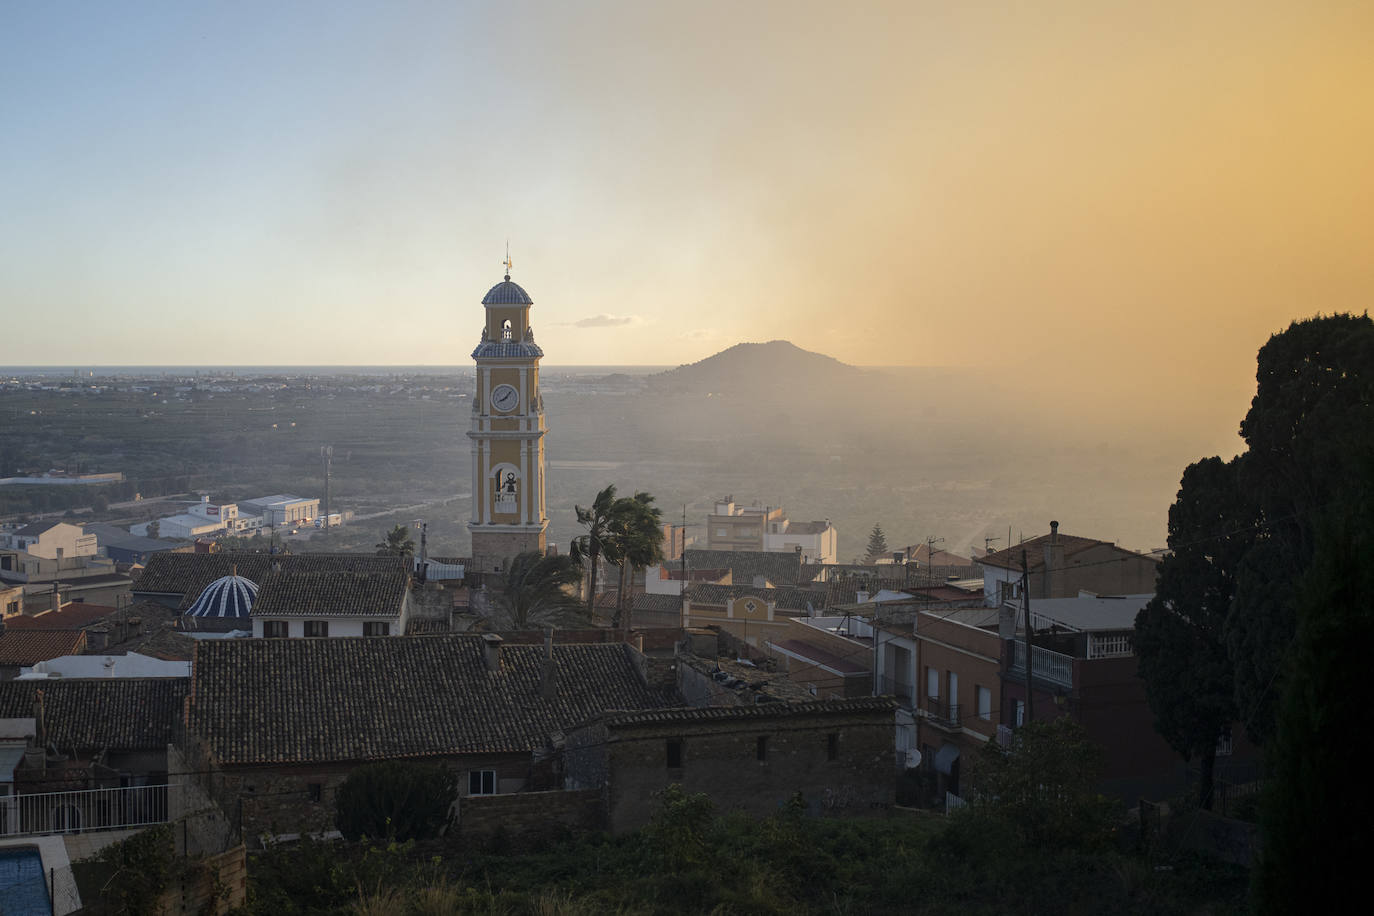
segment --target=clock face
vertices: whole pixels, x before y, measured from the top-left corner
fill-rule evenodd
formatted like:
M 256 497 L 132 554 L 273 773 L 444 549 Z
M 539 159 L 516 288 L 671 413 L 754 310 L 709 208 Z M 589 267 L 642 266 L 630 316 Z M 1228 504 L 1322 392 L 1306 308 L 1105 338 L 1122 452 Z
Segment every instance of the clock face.
M 502 384 L 493 389 L 491 397 L 491 404 L 497 410 L 503 412 L 513 410 L 519 403 L 519 393 L 516 388 L 508 384 Z

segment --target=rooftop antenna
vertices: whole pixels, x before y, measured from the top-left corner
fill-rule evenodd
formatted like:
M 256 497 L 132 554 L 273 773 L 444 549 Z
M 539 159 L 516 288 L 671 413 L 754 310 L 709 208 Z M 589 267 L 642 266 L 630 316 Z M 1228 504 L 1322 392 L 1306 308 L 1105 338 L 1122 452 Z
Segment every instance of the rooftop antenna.
M 511 281 L 510 272 L 513 265 L 510 257 L 509 246 L 509 240 L 506 241 L 506 256 L 503 262 L 505 269 L 504 281 Z

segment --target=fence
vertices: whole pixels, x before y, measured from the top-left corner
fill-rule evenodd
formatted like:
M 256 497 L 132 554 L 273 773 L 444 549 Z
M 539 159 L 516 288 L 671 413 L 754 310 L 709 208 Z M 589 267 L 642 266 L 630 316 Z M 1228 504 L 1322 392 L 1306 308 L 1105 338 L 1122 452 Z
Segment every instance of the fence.
M 1091 659 L 1129 657 L 1133 655 L 1132 633 L 1126 632 L 1098 634 L 1087 633 L 1087 657 Z
M 960 705 L 956 703 L 946 703 L 935 697 L 927 697 L 925 704 L 927 718 L 938 724 L 953 728 L 959 728 L 961 719 Z
M 1047 682 L 1068 688 L 1073 687 L 1073 657 L 1037 646 L 1033 646 L 1033 676 Z M 1025 646 L 1021 640 L 1013 641 L 1013 654 L 1012 665 L 1013 671 L 1025 672 Z
M 168 785 L 159 785 L 27 794 L 0 798 L 0 836 L 23 836 L 105 830 L 118 830 L 164 823 L 168 820 Z

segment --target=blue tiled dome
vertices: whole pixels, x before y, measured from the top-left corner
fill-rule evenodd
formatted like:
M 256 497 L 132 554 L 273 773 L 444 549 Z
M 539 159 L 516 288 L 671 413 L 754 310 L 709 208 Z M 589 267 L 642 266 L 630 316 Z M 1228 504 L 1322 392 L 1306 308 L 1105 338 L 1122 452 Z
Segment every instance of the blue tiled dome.
M 209 584 L 185 613 L 190 616 L 201 617 L 234 618 L 248 619 L 252 603 L 258 591 L 258 585 L 250 580 L 236 575 L 229 575 L 216 580 Z
M 482 305 L 533 305 L 532 300 L 526 291 L 507 276 L 504 280 L 491 288 L 482 301 Z

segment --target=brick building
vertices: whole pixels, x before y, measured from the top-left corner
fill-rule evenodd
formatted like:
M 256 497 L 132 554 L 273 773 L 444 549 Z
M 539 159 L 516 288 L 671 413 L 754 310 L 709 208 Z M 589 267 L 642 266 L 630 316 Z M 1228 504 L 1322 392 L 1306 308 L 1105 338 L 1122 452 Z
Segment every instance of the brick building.
M 1060 533 L 1058 521 L 1052 521 L 1050 533 L 984 556 L 976 561 L 982 569 L 986 605 L 992 607 L 1000 606 L 1004 601 L 1020 598 L 1021 565 L 1023 551 L 1027 562 L 1030 597 L 1039 599 L 1076 597 L 1080 592 L 1118 595 L 1154 592 L 1159 560 L 1158 556 L 1137 553 L 1104 541 Z
M 798 794 L 812 815 L 870 816 L 892 806 L 895 798 L 895 764 L 892 737 L 894 703 L 883 697 L 801 703 L 604 713 L 568 732 L 565 747 L 565 786 L 570 789 L 600 789 L 609 830 L 619 833 L 644 827 L 659 804 L 656 794 L 675 782 L 691 793 L 706 793 L 719 808 L 762 815 L 775 812 Z

